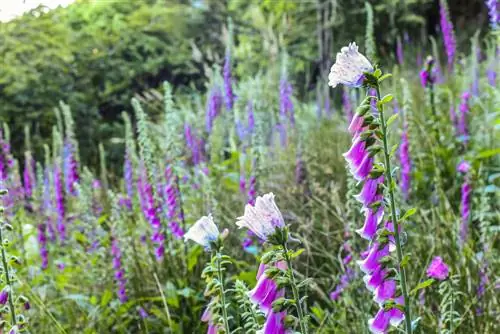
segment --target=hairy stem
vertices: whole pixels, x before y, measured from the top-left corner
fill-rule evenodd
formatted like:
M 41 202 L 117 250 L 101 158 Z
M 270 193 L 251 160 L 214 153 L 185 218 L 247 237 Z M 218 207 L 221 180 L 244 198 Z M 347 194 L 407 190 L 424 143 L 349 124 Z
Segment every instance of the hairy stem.
M 290 277 L 293 296 L 295 300 L 299 321 L 301 332 L 303 334 L 308 334 L 307 324 L 305 320 L 304 314 L 300 300 L 300 298 L 293 271 L 291 259 L 288 253 L 288 249 L 285 241 L 282 245 L 284 253 L 285 261 L 286 259 L 288 273 Z
M 222 308 L 222 312 L 223 320 L 225 331 L 226 334 L 231 334 L 230 330 L 228 320 L 226 304 L 226 299 L 224 285 L 224 277 L 222 271 L 221 261 L 222 261 L 220 252 L 217 252 L 216 257 L 217 255 L 217 263 L 218 277 L 220 285 L 220 289 Z
M 14 297 L 12 284 L 10 276 L 9 269 L 6 257 L 5 247 L 4 245 L 2 231 L 3 227 L 0 227 L 0 243 L 2 259 L 3 270 L 4 270 L 7 286 L 9 287 L 8 298 L 9 304 L 12 320 L 13 325 L 16 325 L 16 320 L 17 322 L 13 299 Z
M 407 287 L 405 269 L 400 266 L 403 258 L 403 254 L 402 249 L 399 231 L 399 225 L 397 217 L 395 201 L 394 190 L 392 185 L 393 181 L 391 172 L 390 157 L 390 152 L 388 148 L 387 137 L 387 128 L 384 115 L 383 105 L 380 105 L 379 111 L 383 138 L 383 144 L 385 163 L 385 174 L 387 182 L 389 194 L 390 207 L 393 225 L 394 225 L 394 235 L 395 239 L 399 273 L 404 303 L 406 331 L 407 334 L 411 334 L 412 332 L 411 322 L 410 303 Z M 381 98 L 380 89 L 378 84 L 376 88 L 377 92 L 377 97 L 380 102 Z

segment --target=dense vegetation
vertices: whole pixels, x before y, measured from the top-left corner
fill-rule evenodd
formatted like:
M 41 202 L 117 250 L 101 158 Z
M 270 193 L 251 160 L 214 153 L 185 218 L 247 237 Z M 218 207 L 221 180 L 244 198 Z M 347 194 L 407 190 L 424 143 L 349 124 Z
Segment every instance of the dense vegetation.
M 1 229 L 2 260 L 0 300 L 4 331 L 38 333 L 195 333 L 208 331 L 252 333 L 264 328 L 264 333 L 285 333 L 285 328 L 303 333 L 376 333 L 369 319 L 390 313 L 393 320 L 404 313 L 411 322 L 386 329 L 408 333 L 495 333 L 500 331 L 498 290 L 499 154 L 498 17 L 496 1 L 417 1 L 298 1 L 143 1 L 83 1 L 50 11 L 41 7 L 0 26 L 0 116 L 3 122 L 0 140 L 0 180 L 3 187 L 4 222 Z M 343 64 L 335 54 L 354 39 L 369 61 L 364 66 L 363 87 L 349 81 L 332 89 L 330 67 Z M 270 234 L 246 227 L 253 207 L 260 215 L 259 225 L 272 215 Z M 376 245 L 395 249 L 377 259 L 378 270 L 366 266 Z M 374 294 L 365 288 L 382 266 L 385 291 L 377 284 Z M 377 231 L 369 234 L 365 219 L 380 211 L 382 215 L 374 220 Z M 280 213 L 262 207 L 272 191 Z M 351 65 L 363 58 L 352 52 Z

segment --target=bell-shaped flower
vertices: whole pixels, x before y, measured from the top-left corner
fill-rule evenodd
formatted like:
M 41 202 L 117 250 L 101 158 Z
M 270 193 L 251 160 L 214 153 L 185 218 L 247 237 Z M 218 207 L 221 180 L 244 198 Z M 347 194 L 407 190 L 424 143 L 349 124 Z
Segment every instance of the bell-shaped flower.
M 363 282 L 364 280 L 367 289 L 371 291 L 375 291 L 384 281 L 385 275 L 387 274 L 387 270 L 381 266 L 379 266 L 374 270 L 372 274 L 368 274 L 363 277 Z
M 380 308 L 374 318 L 368 321 L 370 331 L 375 334 L 383 334 L 387 333 L 388 327 L 390 323 L 393 326 L 398 326 L 404 318 L 404 313 L 397 308 L 393 308 L 387 311 L 382 308 Z M 403 302 L 403 297 L 401 296 L 397 298 L 396 297 L 395 302 L 401 305 Z
M 380 260 L 385 256 L 389 255 L 389 248 L 387 244 L 381 248 L 378 242 L 373 242 L 370 248 L 369 252 L 367 256 L 364 260 L 358 262 L 360 268 L 363 272 L 368 274 L 373 272 L 381 265 Z
M 378 286 L 374 292 L 374 301 L 380 304 L 381 305 L 388 300 L 394 297 L 394 296 L 396 292 L 396 283 L 395 281 L 391 279 L 386 279 L 388 280 L 385 280 Z
M 276 313 L 271 310 L 267 315 L 266 320 L 262 329 L 256 332 L 258 334 L 284 334 L 291 333 L 291 331 L 287 330 L 284 323 L 284 320 L 286 316 L 286 311 L 280 312 L 276 312 Z
M 365 56 L 358 52 L 358 47 L 354 41 L 347 46 L 342 48 L 340 53 L 337 53 L 336 60 L 330 71 L 329 78 L 329 86 L 335 87 L 339 84 L 343 84 L 350 87 L 362 87 L 365 72 L 373 72 L 374 70 L 372 65 Z
M 381 185 L 384 181 L 384 176 L 381 176 L 377 178 L 368 178 L 364 183 L 361 192 L 357 195 L 354 196 L 356 200 L 363 204 L 366 207 L 382 198 L 378 191 L 380 183 Z
M 245 207 L 244 216 L 237 218 L 239 220 L 235 223 L 239 228 L 246 227 L 261 239 L 266 240 L 271 235 L 275 233 L 276 229 L 286 227 L 281 213 L 275 203 L 273 193 L 269 193 L 262 196 L 258 196 L 254 205 L 248 203 Z
M 435 256 L 437 257 L 434 257 L 426 272 L 428 277 L 434 278 L 438 280 L 444 280 L 448 277 L 449 273 L 449 267 L 444 262 L 440 256 Z
M 215 224 L 211 215 L 201 217 L 187 232 L 184 236 L 185 241 L 186 240 L 190 239 L 206 248 L 206 249 L 210 248 L 210 243 L 214 241 L 218 238 L 219 234 L 219 230 Z
M 368 240 L 372 240 L 376 233 L 378 224 L 382 221 L 384 213 L 383 207 L 381 205 L 377 210 L 369 208 L 364 208 L 365 214 L 365 220 L 364 224 L 362 228 L 355 231 L 361 236 L 361 237 Z
M 275 300 L 284 296 L 284 289 L 279 289 L 275 281 L 270 278 L 266 276 L 264 272 L 267 267 L 266 265 L 261 263 L 257 275 L 257 283 L 255 287 L 248 294 L 251 301 L 258 305 L 261 310 L 265 313 L 269 312 L 272 308 L 272 304 Z M 285 261 L 280 261 L 275 264 L 276 267 L 283 270 L 287 268 Z

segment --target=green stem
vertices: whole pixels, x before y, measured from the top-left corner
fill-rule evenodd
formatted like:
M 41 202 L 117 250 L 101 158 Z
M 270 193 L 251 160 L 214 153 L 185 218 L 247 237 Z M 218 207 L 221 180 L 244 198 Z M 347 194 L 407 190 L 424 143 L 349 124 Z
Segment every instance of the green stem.
M 220 289 L 222 308 L 222 312 L 223 320 L 225 331 L 226 334 L 230 334 L 230 330 L 228 320 L 226 304 L 226 299 L 224 285 L 224 279 L 222 271 L 221 262 L 221 253 L 217 251 L 216 257 L 217 255 L 217 261 L 218 277 L 220 284 Z
M 384 115 L 383 105 L 380 105 L 379 111 L 383 138 L 382 137 L 383 143 L 385 163 L 385 173 L 389 191 L 390 208 L 394 229 L 394 233 L 399 270 L 400 280 L 404 302 L 406 333 L 411 334 L 412 332 L 410 306 L 410 301 L 407 289 L 406 276 L 405 269 L 400 266 L 403 258 L 402 248 L 400 238 L 399 229 L 399 225 L 397 217 L 395 201 L 394 190 L 392 185 L 393 181 L 391 171 L 390 159 L 387 138 L 387 128 Z M 377 92 L 377 97 L 380 102 L 381 98 L 380 89 L 378 84 L 376 88 Z
M 3 227 L 0 227 L 0 243 L 2 258 L 2 262 L 5 275 L 7 284 L 8 288 L 9 286 L 8 298 L 11 314 L 13 325 L 16 325 L 17 322 L 16 317 L 15 309 L 13 301 L 14 296 L 13 293 L 13 289 L 6 257 L 5 247 L 3 241 L 2 231 Z
M 301 332 L 303 334 L 308 334 L 307 324 L 305 320 L 304 314 L 300 300 L 300 298 L 293 271 L 291 259 L 288 253 L 288 249 L 285 240 L 282 245 L 285 259 L 287 264 L 287 270 L 290 277 L 293 296 L 295 300 L 296 304 Z

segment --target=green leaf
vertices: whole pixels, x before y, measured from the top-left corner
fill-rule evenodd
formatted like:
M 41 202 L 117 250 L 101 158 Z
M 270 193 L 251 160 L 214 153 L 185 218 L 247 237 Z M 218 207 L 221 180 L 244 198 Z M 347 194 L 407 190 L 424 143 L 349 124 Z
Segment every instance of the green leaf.
M 391 149 L 390 154 L 389 156 L 392 157 L 396 151 L 398 147 L 398 144 L 394 144 Z
M 404 255 L 401 261 L 400 266 L 402 268 L 403 268 L 408 264 L 411 257 L 409 257 L 411 256 L 407 254 L 405 255 Z
M 378 79 L 379 84 L 380 83 L 386 79 L 392 77 L 392 74 L 391 73 L 387 73 L 383 75 Z
M 388 127 L 398 118 L 398 114 L 394 114 L 387 120 L 386 125 L 386 127 Z
M 102 297 L 101 298 L 101 307 L 103 307 L 107 306 L 109 302 L 112 298 L 113 297 L 113 293 L 109 290 L 105 290 L 105 291 Z
M 302 254 L 305 250 L 306 249 L 303 248 L 299 249 L 296 251 L 290 254 L 290 256 L 292 259 L 297 257 Z
M 385 104 L 393 100 L 393 96 L 392 94 L 388 94 L 386 95 L 382 98 L 380 102 L 381 104 Z
M 380 69 L 376 69 L 374 73 L 372 74 L 377 78 L 378 78 L 382 75 L 382 71 Z
M 483 159 L 487 158 L 500 154 L 500 148 L 495 148 L 497 149 L 492 149 L 479 152 L 476 156 L 475 158 L 478 159 Z
M 413 295 L 420 290 L 425 288 L 433 284 L 435 280 L 433 279 L 429 279 L 423 282 L 422 282 L 415 287 L 410 293 L 410 295 Z
M 404 213 L 404 215 L 398 220 L 401 222 L 405 221 L 407 219 L 411 216 L 415 214 L 417 210 L 416 208 L 412 208 L 408 210 Z

